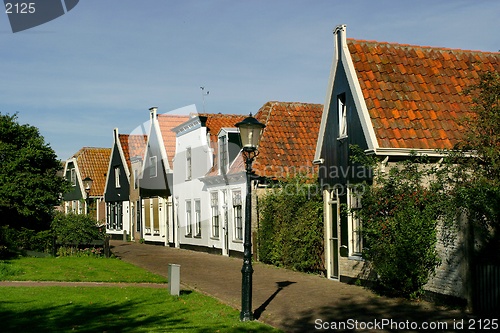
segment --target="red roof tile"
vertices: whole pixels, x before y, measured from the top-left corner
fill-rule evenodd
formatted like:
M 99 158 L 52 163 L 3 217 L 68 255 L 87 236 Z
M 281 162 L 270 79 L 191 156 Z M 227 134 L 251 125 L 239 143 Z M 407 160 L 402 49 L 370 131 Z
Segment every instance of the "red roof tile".
M 76 160 L 82 180 L 89 176 L 94 181 L 90 192 L 90 196 L 103 196 L 108 168 L 111 152 L 111 148 L 105 148 L 85 147 L 81 149 L 73 156 Z
M 159 114 L 157 117 L 161 133 L 166 151 L 169 164 L 170 168 L 173 169 L 173 159 L 175 155 L 176 149 L 176 134 L 171 130 L 175 127 L 189 120 L 191 117 L 187 116 L 167 114 Z
M 218 135 L 219 131 L 223 128 L 236 128 L 235 124 L 241 121 L 247 117 L 245 115 L 237 114 L 220 114 L 222 113 L 215 114 L 203 113 L 198 115 L 207 118 L 205 125 L 210 136 L 210 144 L 215 156 L 218 156 Z M 207 174 L 206 176 L 214 176 L 218 175 L 218 158 L 214 158 L 214 164 Z
M 129 170 L 131 170 L 131 158 L 133 157 L 140 156 L 141 158 L 144 156 L 147 143 L 147 135 L 137 135 L 119 134 L 119 138 L 120 142 Z
M 314 157 L 323 108 L 322 104 L 315 104 L 292 102 L 283 102 L 271 101 L 262 106 L 255 117 L 261 122 L 266 125 L 259 146 L 259 154 L 256 159 L 253 168 L 258 175 L 273 178 L 286 178 L 289 174 L 292 175 L 299 172 L 306 172 L 310 174 L 316 168 L 311 164 Z
M 440 48 L 348 39 L 348 46 L 372 122 L 379 146 L 385 148 L 401 148 L 422 149 L 451 148 L 459 141 L 461 129 L 458 120 L 469 113 L 473 104 L 469 96 L 463 94 L 464 89 L 476 83 L 481 72 L 490 71 L 500 71 L 500 53 L 493 53 Z M 393 122 L 400 117 L 411 118 L 411 122 Z

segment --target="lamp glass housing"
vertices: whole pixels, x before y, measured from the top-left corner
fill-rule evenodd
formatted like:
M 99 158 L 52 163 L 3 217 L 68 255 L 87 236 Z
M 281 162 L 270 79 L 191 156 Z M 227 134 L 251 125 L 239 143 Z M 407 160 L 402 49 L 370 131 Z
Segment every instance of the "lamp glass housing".
M 93 181 L 90 177 L 86 177 L 83 181 L 84 188 L 86 191 L 90 191 L 91 187 L 92 187 Z
M 257 149 L 263 132 L 263 130 L 266 126 L 250 115 L 250 116 L 246 118 L 242 121 L 234 125 L 240 130 L 240 136 L 242 143 L 244 149 L 253 150 Z

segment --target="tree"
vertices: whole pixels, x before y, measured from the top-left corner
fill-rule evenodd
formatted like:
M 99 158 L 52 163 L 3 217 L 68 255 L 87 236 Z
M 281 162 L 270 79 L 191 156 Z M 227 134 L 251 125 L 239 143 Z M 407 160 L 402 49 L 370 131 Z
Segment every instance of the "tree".
M 454 194 L 457 202 L 457 206 L 461 206 L 472 223 L 475 235 L 477 259 L 491 263 L 500 264 L 500 127 L 500 74 L 496 72 L 488 72 L 480 76 L 480 82 L 466 90 L 467 94 L 471 97 L 474 104 L 470 116 L 463 121 L 464 131 L 463 139 L 452 153 L 449 165 L 453 165 Z
M 17 115 L 4 115 L 0 113 L 0 207 L 1 225 L 9 225 L 17 229 L 24 228 L 36 230 L 49 229 L 55 205 L 60 203 L 60 195 L 66 189 L 66 181 L 56 173 L 63 168 L 52 148 L 47 144 L 37 128 L 28 124 L 22 125 L 17 122 Z

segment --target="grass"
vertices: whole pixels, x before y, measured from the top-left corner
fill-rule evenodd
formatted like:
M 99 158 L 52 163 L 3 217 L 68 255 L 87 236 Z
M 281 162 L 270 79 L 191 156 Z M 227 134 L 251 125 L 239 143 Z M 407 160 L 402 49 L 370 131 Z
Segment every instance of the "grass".
M 271 327 L 257 322 L 240 322 L 238 311 L 211 298 L 195 292 L 185 292 L 179 297 L 171 296 L 166 289 L 101 287 L 1 287 L 0 291 L 2 295 L 0 306 L 0 321 L 2 325 L 1 331 L 5 333 L 12 332 L 38 333 L 51 332 L 108 332 L 233 332 L 280 332 Z
M 117 259 L 110 259 L 86 257 L 58 257 L 36 258 L 24 257 L 19 259 L 4 261 L 0 261 L 0 280 L 33 281 L 59 281 L 82 282 L 129 282 L 133 283 L 142 282 L 165 283 L 167 282 L 166 278 L 152 273 Z
M 239 311 L 205 295 L 190 291 L 182 291 L 179 297 L 170 295 L 167 288 L 113 287 L 0 287 L 0 320 L 2 333 L 27 333 L 80 332 L 84 333 L 97 332 L 194 332 L 198 333 L 219 332 L 281 332 L 260 322 L 239 322 Z M 23 258 L 0 262 L 0 280 L 66 281 L 105 282 L 166 282 L 164 278 L 117 259 L 102 259 L 79 257 L 62 257 L 60 258 Z

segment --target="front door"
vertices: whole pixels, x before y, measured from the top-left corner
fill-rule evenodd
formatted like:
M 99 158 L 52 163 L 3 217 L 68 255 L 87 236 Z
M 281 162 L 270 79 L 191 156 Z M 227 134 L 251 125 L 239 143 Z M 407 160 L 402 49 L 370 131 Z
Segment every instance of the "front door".
M 339 244 L 338 229 L 339 207 L 336 192 L 335 190 L 329 193 L 328 198 L 328 214 L 329 220 L 328 224 L 329 228 L 329 240 L 328 245 L 329 259 L 328 268 L 329 278 L 334 279 L 339 279 Z

